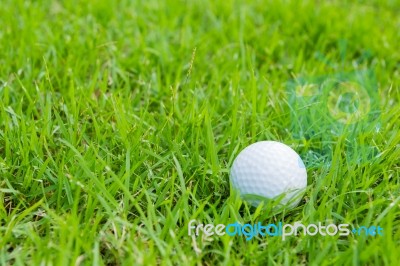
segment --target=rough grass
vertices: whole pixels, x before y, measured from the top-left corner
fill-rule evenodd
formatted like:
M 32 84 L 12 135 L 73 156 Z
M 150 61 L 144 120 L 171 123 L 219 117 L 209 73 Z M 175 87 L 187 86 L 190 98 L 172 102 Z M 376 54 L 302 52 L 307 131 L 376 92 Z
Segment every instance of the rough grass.
M 399 262 L 400 229 L 399 116 L 400 7 L 396 1 L 317 1 L 148 1 L 38 1 L 4 0 L 0 8 L 0 265 L 133 265 L 171 264 L 192 265 L 307 264 L 348 264 L 393 265 Z M 300 153 L 308 169 L 308 189 L 298 208 L 275 214 L 269 205 L 264 210 L 251 208 L 230 192 L 229 169 L 234 158 L 242 148 L 258 140 L 278 140 L 290 145 Z M 376 81 L 377 95 L 373 99 L 378 115 L 368 122 L 369 128 L 342 127 L 334 133 L 329 126 L 339 124 L 330 120 L 324 100 L 317 109 L 311 101 L 306 113 L 291 103 L 287 84 L 294 81 L 334 77 L 339 73 L 355 73 L 370 69 Z M 300 220 L 305 224 L 319 222 L 349 223 L 353 226 L 378 225 L 384 228 L 384 237 L 350 236 L 345 237 L 297 236 L 283 241 L 277 237 L 257 237 L 248 242 L 242 237 L 188 237 L 187 223 L 193 219 L 201 223 L 293 223 Z M 300 114 L 307 134 L 301 135 L 295 114 Z

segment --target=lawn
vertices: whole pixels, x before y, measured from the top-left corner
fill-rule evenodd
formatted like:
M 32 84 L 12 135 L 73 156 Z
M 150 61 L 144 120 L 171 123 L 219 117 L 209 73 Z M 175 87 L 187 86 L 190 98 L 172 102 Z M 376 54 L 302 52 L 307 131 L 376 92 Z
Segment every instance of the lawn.
M 86 1 L 2 0 L 0 9 L 0 265 L 299 265 L 397 265 L 400 259 L 400 122 L 400 4 L 396 1 L 164 1 L 92 0 Z M 298 207 L 276 211 L 273 202 L 253 208 L 230 189 L 229 174 L 233 160 L 245 146 L 260 140 L 276 140 L 289 145 L 300 154 L 307 168 L 308 186 Z M 268 224 L 321 223 L 348 224 L 353 228 L 376 226 L 383 228 L 383 235 L 350 234 L 346 236 L 298 235 L 285 238 L 258 235 L 248 241 L 244 236 L 188 235 L 188 225 L 192 219 L 198 224 Z M 350 91 L 337 89 L 340 84 L 349 84 Z M 354 94 L 354 87 L 364 93 Z M 361 110 L 361 116 L 351 115 Z

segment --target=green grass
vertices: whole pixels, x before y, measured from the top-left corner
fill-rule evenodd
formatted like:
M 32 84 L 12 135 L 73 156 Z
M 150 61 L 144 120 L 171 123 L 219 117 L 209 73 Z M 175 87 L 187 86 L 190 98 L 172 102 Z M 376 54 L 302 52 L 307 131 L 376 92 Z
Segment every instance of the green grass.
M 261 1 L 115 1 L 102 0 L 80 1 L 38 1 L 4 0 L 0 8 L 0 265 L 188 265 L 313 264 L 317 265 L 344 264 L 395 265 L 399 262 L 400 228 L 399 120 L 400 100 L 399 5 L 397 1 Z M 308 189 L 299 207 L 275 214 L 269 205 L 264 210 L 251 208 L 230 192 L 229 170 L 234 158 L 244 147 L 258 140 L 278 140 L 290 145 L 302 156 L 308 169 Z M 373 120 L 368 128 L 341 127 L 339 133 L 331 133 L 324 102 L 306 114 L 290 103 L 287 84 L 294 80 L 334 76 L 338 73 L 357 73 L 365 69 L 372 70 L 378 89 L 375 99 L 380 127 Z M 201 223 L 293 223 L 300 220 L 305 224 L 319 222 L 348 223 L 355 226 L 378 225 L 384 228 L 384 236 L 371 237 L 350 235 L 345 237 L 299 236 L 282 241 L 279 237 L 257 237 L 249 241 L 242 237 L 189 237 L 187 225 L 192 218 Z M 308 135 L 299 137 L 295 114 L 302 114 Z

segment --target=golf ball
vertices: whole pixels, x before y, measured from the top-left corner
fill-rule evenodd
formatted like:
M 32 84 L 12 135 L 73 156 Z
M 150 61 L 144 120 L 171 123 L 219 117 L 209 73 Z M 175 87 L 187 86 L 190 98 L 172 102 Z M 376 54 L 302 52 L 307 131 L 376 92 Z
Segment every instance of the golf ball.
M 242 198 L 246 199 L 252 206 L 258 206 L 262 199 L 280 199 L 279 204 L 291 207 L 295 207 L 300 201 L 307 184 L 307 173 L 303 162 L 298 154 L 288 146 L 279 142 L 273 141 L 260 141 L 249 146 L 240 152 L 234 161 L 231 170 L 230 178 L 233 189 L 237 190 Z

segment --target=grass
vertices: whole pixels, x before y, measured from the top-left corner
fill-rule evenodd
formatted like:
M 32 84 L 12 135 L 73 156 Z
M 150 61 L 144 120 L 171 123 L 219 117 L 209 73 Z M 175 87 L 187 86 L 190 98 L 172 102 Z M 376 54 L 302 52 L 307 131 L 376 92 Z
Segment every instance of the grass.
M 192 265 L 311 264 L 318 265 L 342 264 L 396 265 L 399 259 L 400 230 L 399 119 L 400 101 L 399 4 L 395 1 L 255 1 L 117 1 L 100 0 L 82 1 L 38 1 L 4 0 L 0 6 L 0 155 L 0 265 L 169 265 L 173 264 Z M 230 192 L 229 170 L 233 160 L 240 150 L 257 140 L 279 140 L 291 146 L 303 157 L 308 170 L 308 186 L 306 194 L 297 208 L 276 214 L 268 205 L 264 210 L 251 208 Z M 375 117 L 361 128 L 332 121 L 325 100 L 312 99 L 301 107 L 291 102 L 288 86 L 292 81 L 337 78 L 338 73 L 359 73 L 364 70 L 372 71 L 378 90 L 373 98 Z M 354 227 L 376 225 L 384 227 L 384 236 L 296 236 L 283 241 L 278 237 L 257 237 L 247 242 L 244 237 L 188 236 L 188 222 L 193 219 L 205 224 L 302 222 L 306 224 L 319 222 L 349 223 Z

